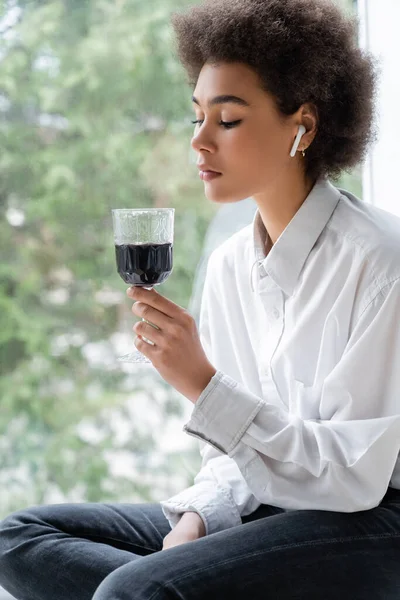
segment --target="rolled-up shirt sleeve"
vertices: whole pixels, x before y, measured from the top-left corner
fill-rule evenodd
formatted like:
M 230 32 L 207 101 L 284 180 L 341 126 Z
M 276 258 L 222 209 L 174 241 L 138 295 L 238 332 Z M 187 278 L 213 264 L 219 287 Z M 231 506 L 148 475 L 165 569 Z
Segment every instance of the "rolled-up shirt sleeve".
M 182 516 L 186 512 L 197 512 L 202 519 L 205 525 L 206 535 L 232 527 L 240 524 L 241 520 L 240 515 L 234 503 L 227 486 L 220 486 L 213 480 L 206 479 L 186 489 L 169 499 L 160 502 L 163 512 L 170 524 L 172 528 L 176 526 Z
M 349 512 L 369 509 L 378 505 L 387 490 L 400 451 L 400 425 L 399 404 L 400 382 L 400 285 L 398 279 L 378 291 L 360 316 L 341 359 L 331 371 L 318 392 L 321 419 L 304 419 L 287 409 L 288 402 L 282 402 L 282 408 L 268 403 L 268 398 L 259 398 L 224 373 L 218 371 L 198 399 L 189 422 L 184 427 L 185 432 L 206 442 L 235 461 L 254 495 L 262 503 L 277 505 L 287 509 L 313 509 Z
M 207 444 L 201 442 L 202 467 L 194 479 L 194 485 L 189 487 L 168 499 L 160 502 L 164 514 L 172 528 L 178 523 L 183 513 L 190 511 L 197 512 L 204 522 L 207 535 L 242 524 L 241 517 L 252 513 L 262 504 L 256 500 L 243 477 L 238 466 L 232 458 L 219 452 Z

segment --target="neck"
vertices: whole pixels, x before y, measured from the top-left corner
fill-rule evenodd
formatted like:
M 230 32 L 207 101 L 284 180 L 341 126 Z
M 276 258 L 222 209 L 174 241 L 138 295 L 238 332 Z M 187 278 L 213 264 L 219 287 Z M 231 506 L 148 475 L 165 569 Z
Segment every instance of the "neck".
M 269 188 L 253 196 L 259 210 L 261 218 L 272 244 L 275 244 L 277 240 L 292 219 L 311 191 L 314 186 L 315 182 L 305 178 L 303 173 L 296 176 L 292 173 L 290 177 L 282 178 L 271 184 Z

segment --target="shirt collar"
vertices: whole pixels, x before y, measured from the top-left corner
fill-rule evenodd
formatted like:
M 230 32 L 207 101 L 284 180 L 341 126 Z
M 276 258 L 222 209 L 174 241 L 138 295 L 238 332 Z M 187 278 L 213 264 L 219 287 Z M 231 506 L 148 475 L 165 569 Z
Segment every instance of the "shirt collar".
M 301 206 L 266 256 L 264 250 L 266 238 L 266 232 L 258 208 L 254 216 L 253 223 L 253 242 L 255 262 L 261 264 L 266 272 L 273 280 L 288 296 L 292 294 L 303 266 L 309 254 L 333 213 L 339 201 L 341 192 L 336 188 L 325 178 L 319 178 L 313 188 Z M 257 269 L 257 283 L 259 276 Z

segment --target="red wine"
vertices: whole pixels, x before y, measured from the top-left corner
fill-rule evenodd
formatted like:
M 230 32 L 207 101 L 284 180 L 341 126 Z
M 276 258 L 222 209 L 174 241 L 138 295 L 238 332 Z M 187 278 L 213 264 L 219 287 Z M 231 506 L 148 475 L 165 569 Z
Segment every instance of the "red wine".
M 119 274 L 125 283 L 137 286 L 153 286 L 161 283 L 165 281 L 172 271 L 173 261 L 173 247 L 171 243 L 166 244 L 122 245 L 115 245 L 117 268 Z

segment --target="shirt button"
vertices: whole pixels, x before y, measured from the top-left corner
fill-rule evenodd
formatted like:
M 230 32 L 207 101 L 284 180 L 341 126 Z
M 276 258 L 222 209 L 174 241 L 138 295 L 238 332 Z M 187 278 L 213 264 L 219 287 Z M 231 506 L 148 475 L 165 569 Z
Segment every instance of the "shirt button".
M 278 309 L 274 309 L 273 314 L 273 315 L 275 319 L 279 319 L 280 315 L 280 313 Z

